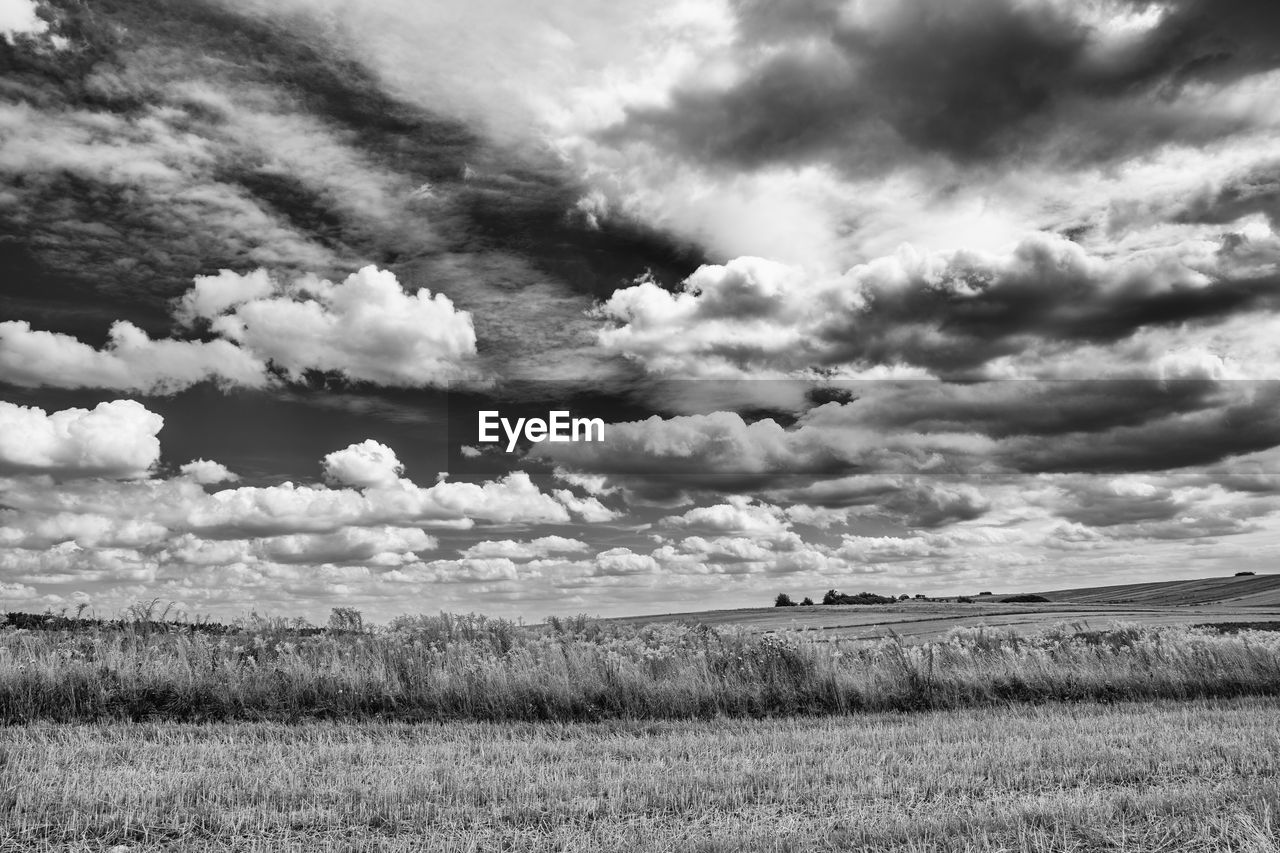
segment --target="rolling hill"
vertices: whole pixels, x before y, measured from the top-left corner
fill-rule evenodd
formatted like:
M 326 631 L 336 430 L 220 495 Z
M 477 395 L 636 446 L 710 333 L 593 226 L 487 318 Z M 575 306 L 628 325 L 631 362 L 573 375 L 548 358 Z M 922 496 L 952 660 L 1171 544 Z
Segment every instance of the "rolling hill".
M 1263 575 L 1204 578 L 1192 580 L 1157 582 L 1047 591 L 1038 593 L 1053 602 L 1163 606 L 1176 606 L 1222 604 L 1237 606 L 1280 606 L 1280 575 Z
M 1280 575 L 1255 575 L 1055 590 L 1036 593 L 1049 600 L 1043 603 L 1005 603 L 1001 600 L 1013 593 L 975 596 L 965 603 L 952 599 L 910 600 L 881 605 L 826 605 L 729 609 L 613 618 L 604 621 L 637 625 L 656 623 L 702 624 L 721 627 L 737 626 L 756 633 L 792 629 L 821 631 L 824 638 L 874 640 L 891 634 L 914 642 L 941 637 L 953 628 L 985 626 L 1032 634 L 1059 625 L 1096 629 L 1120 623 L 1159 626 L 1233 623 L 1280 622 Z

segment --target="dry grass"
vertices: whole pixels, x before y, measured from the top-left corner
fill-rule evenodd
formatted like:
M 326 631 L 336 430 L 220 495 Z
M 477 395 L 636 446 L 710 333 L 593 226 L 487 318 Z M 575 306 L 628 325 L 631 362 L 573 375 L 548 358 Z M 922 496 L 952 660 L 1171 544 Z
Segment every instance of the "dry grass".
M 240 634 L 219 636 L 129 629 L 81 632 L 0 630 L 0 722 L 170 719 L 179 721 L 344 719 L 585 721 L 620 718 L 757 717 L 970 707 L 1016 701 L 1178 699 L 1280 694 L 1280 634 L 1249 632 L 1226 636 L 1196 630 L 1139 628 L 1079 634 L 1065 629 L 1030 638 L 988 629 L 956 629 L 946 641 L 909 645 L 892 639 L 873 643 L 815 641 L 816 632 L 755 635 L 743 630 L 657 625 L 646 628 L 604 627 L 580 620 L 544 633 L 481 617 L 419 617 L 375 634 L 346 634 L 300 637 L 271 624 Z
M 1279 850 L 1280 703 L 1271 698 L 1112 705 L 1082 704 L 815 718 L 576 724 L 404 723 L 33 725 L 0 729 L 4 766 L 0 786 L 0 850 L 36 853 L 109 849 L 191 851 L 826 851 L 1102 851 L 1262 853 Z

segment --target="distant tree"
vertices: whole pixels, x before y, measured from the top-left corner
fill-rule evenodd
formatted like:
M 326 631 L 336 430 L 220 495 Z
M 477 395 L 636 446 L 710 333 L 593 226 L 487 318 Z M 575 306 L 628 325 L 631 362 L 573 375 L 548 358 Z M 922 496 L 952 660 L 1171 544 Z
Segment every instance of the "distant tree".
M 1235 573 L 1235 577 L 1248 576 L 1254 576 L 1256 572 L 1250 571 L 1243 571 Z
M 347 607 L 334 607 L 331 611 L 328 623 L 329 630 L 337 632 L 348 632 L 363 633 L 363 622 L 362 613 L 358 609 Z
M 983 591 L 978 593 L 979 596 L 989 596 L 994 594 L 990 591 Z
M 1002 603 L 1046 603 L 1051 601 L 1044 596 L 1033 594 L 1021 594 L 1000 599 Z
M 842 594 L 834 590 L 829 590 L 824 596 L 822 604 L 827 605 L 847 605 L 851 604 L 862 605 L 895 603 L 897 599 L 866 592 L 862 592 L 855 595 Z
M 917 594 L 913 597 L 917 600 L 927 600 L 927 596 L 923 594 Z
M 813 600 L 807 596 L 801 601 L 801 606 L 813 606 L 814 604 Z
M 905 593 L 901 595 L 897 598 L 901 601 L 905 601 L 910 599 L 910 595 Z
M 794 601 L 785 593 L 780 593 L 775 600 L 775 607 L 789 607 L 796 606 Z
M 956 599 L 956 603 L 974 603 L 974 599 L 967 596 L 961 596 Z

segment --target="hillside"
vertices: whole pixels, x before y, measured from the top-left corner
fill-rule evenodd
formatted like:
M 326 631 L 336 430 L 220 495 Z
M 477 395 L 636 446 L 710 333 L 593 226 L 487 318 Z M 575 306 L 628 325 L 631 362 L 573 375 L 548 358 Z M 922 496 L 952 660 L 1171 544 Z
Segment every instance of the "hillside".
M 912 642 L 935 639 L 958 627 L 987 626 L 1031 635 L 1061 624 L 1096 629 L 1123 623 L 1160 626 L 1280 621 L 1280 575 L 1255 575 L 1055 590 L 1037 593 L 1050 600 L 1045 603 L 1005 603 L 1001 600 L 1015 593 L 972 596 L 965 602 L 944 598 L 926 601 L 912 600 L 882 605 L 828 605 L 748 608 L 623 617 L 606 621 L 636 624 L 667 622 L 721 626 L 737 625 L 755 633 L 791 629 L 818 630 L 829 638 L 874 639 L 892 634 Z
M 1037 593 L 1055 602 L 1089 604 L 1121 604 L 1155 606 L 1176 606 L 1220 604 L 1247 607 L 1263 607 L 1280 606 L 1280 575 L 1268 574 L 1242 577 L 1222 577 L 1070 589 L 1048 591 Z

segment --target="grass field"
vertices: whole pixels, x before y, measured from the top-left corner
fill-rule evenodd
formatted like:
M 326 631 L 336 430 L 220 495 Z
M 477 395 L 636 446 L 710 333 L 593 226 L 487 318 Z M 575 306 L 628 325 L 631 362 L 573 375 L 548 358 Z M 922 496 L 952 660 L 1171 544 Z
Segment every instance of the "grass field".
M 739 851 L 1160 851 L 1261 853 L 1280 849 L 1280 701 L 1254 698 L 1141 704 L 1057 704 L 906 714 L 777 719 L 577 724 L 392 723 L 35 725 L 0 729 L 4 769 L 0 791 L 0 850 L 36 853 L 112 849 L 135 851 Z
M 549 631 L 499 620 L 446 616 L 408 618 L 378 631 L 302 635 L 272 623 L 220 636 L 156 624 L 57 630 L 0 630 L 0 723 L 162 719 L 179 721 L 348 719 L 589 721 L 615 718 L 694 719 L 718 716 L 754 717 L 970 707 L 1016 701 L 1222 697 L 1280 694 L 1280 633 L 1262 630 L 1223 635 L 1202 629 L 1133 627 L 1083 633 L 1065 626 L 1029 637 L 996 628 L 954 628 L 944 639 L 912 644 L 898 639 L 830 642 L 820 631 L 756 633 L 737 627 L 654 625 L 643 628 L 579 620 L 555 623 Z
M 116 624 L 60 621 L 55 629 L 0 628 L 0 783 L 0 853 L 191 851 L 699 851 L 1095 851 L 1280 853 L 1280 638 L 1268 608 L 916 602 L 874 607 L 774 608 L 711 614 L 699 624 L 574 618 L 531 627 L 477 616 L 406 617 L 374 630 L 299 631 L 282 620 L 261 620 L 221 633 L 142 620 Z M 1244 631 L 1191 628 L 1192 623 L 1253 623 Z

